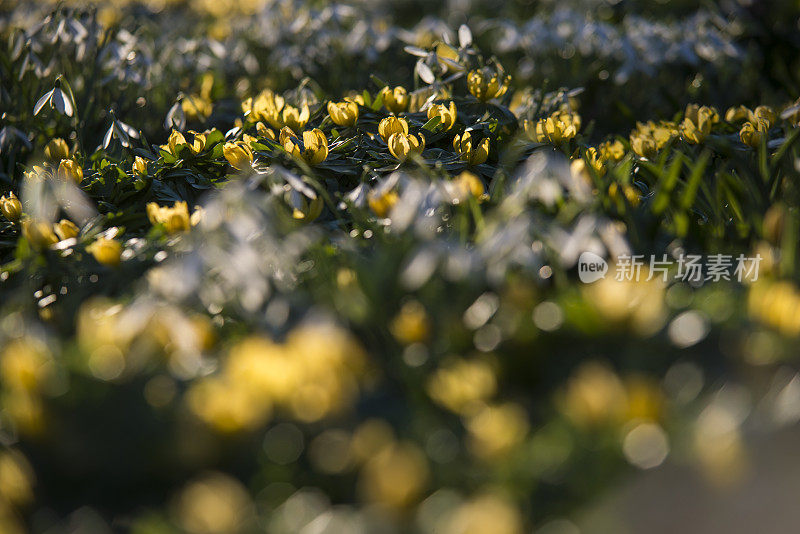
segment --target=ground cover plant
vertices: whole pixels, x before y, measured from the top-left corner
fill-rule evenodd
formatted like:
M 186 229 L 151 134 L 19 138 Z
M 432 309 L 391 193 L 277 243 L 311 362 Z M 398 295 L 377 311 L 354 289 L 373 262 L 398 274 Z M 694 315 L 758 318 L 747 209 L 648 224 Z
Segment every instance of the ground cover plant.
M 800 74 L 797 6 L 626 2 L 469 3 L 446 10 L 437 6 L 287 1 L 238 3 L 153 1 L 94 5 L 12 2 L 0 8 L 0 493 L 0 531 L 157 533 L 312 532 L 516 533 L 573 527 L 581 510 L 623 479 L 668 461 L 689 465 L 715 486 L 732 487 L 748 477 L 748 434 L 772 432 L 800 420 L 796 350 L 800 327 L 800 182 Z

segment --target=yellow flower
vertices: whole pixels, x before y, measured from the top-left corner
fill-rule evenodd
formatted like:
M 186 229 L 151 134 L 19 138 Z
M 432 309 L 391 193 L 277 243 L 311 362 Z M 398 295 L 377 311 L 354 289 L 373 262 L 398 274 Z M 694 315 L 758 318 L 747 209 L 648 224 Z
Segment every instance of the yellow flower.
M 5 387 L 16 390 L 34 392 L 41 389 L 53 373 L 52 362 L 52 357 L 48 348 L 42 341 L 31 337 L 23 337 L 9 342 L 1 353 L 0 362 L 0 378 Z
M 315 165 L 321 163 L 327 158 L 328 152 L 328 142 L 326 137 L 322 130 L 316 128 L 309 131 L 304 131 L 302 137 L 302 141 L 297 137 L 293 135 L 289 135 L 285 132 L 281 131 L 282 142 L 285 150 L 294 156 L 302 159 L 310 165 Z
M 403 86 L 398 86 L 392 89 L 387 86 L 382 89 L 379 94 L 382 96 L 384 105 L 390 112 L 397 113 L 404 111 L 407 107 L 409 103 L 409 96 L 407 91 Z
M 459 155 L 460 159 L 468 163 L 468 165 L 478 165 L 484 163 L 488 157 L 489 151 L 489 137 L 485 138 L 473 148 L 471 133 L 466 130 L 463 134 L 455 136 L 453 143 L 454 148 Z
M 409 126 L 406 119 L 393 116 L 389 116 L 381 120 L 378 127 L 378 131 L 385 143 L 388 142 L 389 137 L 395 133 L 409 134 Z
M 307 104 L 303 104 L 302 108 L 299 109 L 293 106 L 285 106 L 281 111 L 281 127 L 285 126 L 291 128 L 293 131 L 298 132 L 302 130 L 310 118 L 310 112 Z
M 368 204 L 371 210 L 380 218 L 386 217 L 390 211 L 397 202 L 399 197 L 396 191 L 389 191 L 381 195 L 371 192 L 368 197 Z
M 663 121 L 657 124 L 651 121 L 646 123 L 637 123 L 637 127 L 631 132 L 630 137 L 631 147 L 638 156 L 645 158 L 651 158 L 669 142 L 679 132 L 674 123 Z
M 523 520 L 520 512 L 509 498 L 501 493 L 492 491 L 472 498 L 460 505 L 446 519 L 446 527 L 442 534 L 483 534 L 489 532 L 493 534 L 521 534 L 525 531 L 523 527 Z
M 175 500 L 173 506 L 173 513 L 182 532 L 190 534 L 217 534 L 242 532 L 243 526 L 247 524 L 249 513 L 253 506 L 246 489 L 235 479 L 218 471 L 201 475 L 186 485 Z
M 767 135 L 769 128 L 769 124 L 764 119 L 758 119 L 755 123 L 751 121 L 745 122 L 740 131 L 740 138 L 742 142 L 752 148 L 756 148 L 760 146 L 762 139 Z
M 390 325 L 390 330 L 393 336 L 401 343 L 405 345 L 422 342 L 428 338 L 430 331 L 430 320 L 423 305 L 416 301 L 412 301 L 403 305 L 399 313 L 395 316 Z
M 718 121 L 718 115 L 715 109 L 704 106 L 702 108 L 695 104 L 687 106 L 685 113 L 685 117 L 680 126 L 682 137 L 691 144 L 698 144 L 702 143 L 711 131 L 713 124 Z
M 448 107 L 443 104 L 433 104 L 428 109 L 427 115 L 428 119 L 432 119 L 438 116 L 440 120 L 439 125 L 439 129 L 443 131 L 449 130 L 455 122 L 457 115 L 455 103 L 451 101 Z
M 58 239 L 49 223 L 42 221 L 26 219 L 22 223 L 22 232 L 23 236 L 34 249 L 39 250 L 43 249 L 58 242 Z
M 649 159 L 655 156 L 657 152 L 657 145 L 655 140 L 650 137 L 641 135 L 633 136 L 633 134 L 630 140 L 632 149 L 638 156 Z
M 109 266 L 116 266 L 120 264 L 121 258 L 122 246 L 117 240 L 100 237 L 85 249 L 92 254 L 97 262 Z
M 170 133 L 167 145 L 161 145 L 161 149 L 173 155 L 178 156 L 180 151 L 181 147 L 187 144 L 186 140 L 182 133 L 174 129 Z
M 777 113 L 769 106 L 762 105 L 755 108 L 753 112 L 753 118 L 751 118 L 751 122 L 757 122 L 757 120 L 764 120 L 767 124 L 767 128 L 771 127 L 777 121 L 778 117 Z
M 163 224 L 167 232 L 171 234 L 188 231 L 191 227 L 192 223 L 189 215 L 188 206 L 185 201 L 176 201 L 172 207 L 165 206 L 161 208 L 157 203 L 153 202 L 147 204 L 147 215 L 152 225 Z
M 71 181 L 78 185 L 83 179 L 83 172 L 80 166 L 74 160 L 68 159 L 63 159 L 59 165 L 56 176 L 59 180 L 67 181 Z
M 332 121 L 337 125 L 346 127 L 353 126 L 357 121 L 359 114 L 358 106 L 356 102 L 352 101 L 344 101 L 342 102 L 329 102 L 327 105 L 327 109 Z
M 193 142 L 189 147 L 193 154 L 199 154 L 205 149 L 207 136 L 206 133 L 200 133 L 191 131 L 190 133 L 193 133 Z
M 276 140 L 276 135 L 273 130 L 269 128 L 262 122 L 258 122 L 256 125 L 256 131 L 259 136 L 272 140 Z
M 70 150 L 65 140 L 61 138 L 54 138 L 45 146 L 45 156 L 52 161 L 60 161 L 69 157 Z
M 223 153 L 226 159 L 233 168 L 240 171 L 249 168 L 253 160 L 253 153 L 251 148 L 245 143 L 241 141 L 237 141 L 235 142 L 225 142 L 223 149 Z
M 8 195 L 9 196 L 3 195 L 0 199 L 0 212 L 4 217 L 10 221 L 15 222 L 20 219 L 22 212 L 22 204 L 12 190 Z
M 630 184 L 623 184 L 621 185 L 616 182 L 612 182 L 608 188 L 608 194 L 611 200 L 615 202 L 621 200 L 621 195 L 624 196 L 627 201 L 631 206 L 636 207 L 640 204 L 641 198 L 639 190 Z
M 491 70 L 487 66 L 479 70 L 474 70 L 469 72 L 467 79 L 468 88 L 471 94 L 481 101 L 485 102 L 491 99 L 500 97 L 507 92 L 512 77 Z
M 268 420 L 272 414 L 272 404 L 269 399 L 254 395 L 255 391 L 222 377 L 208 377 L 203 380 L 197 382 L 188 390 L 186 398 L 190 410 L 193 414 L 220 433 L 234 433 L 242 430 L 256 428 Z
M 523 124 L 527 136 L 532 140 L 540 143 L 549 142 L 553 144 L 559 144 L 574 138 L 576 136 L 581 125 L 581 117 L 576 113 L 571 113 L 567 111 L 559 111 L 546 118 L 540 119 L 534 124 L 526 119 Z
M 489 198 L 486 192 L 485 186 L 478 176 L 470 172 L 465 170 L 452 180 L 455 186 L 459 189 L 461 194 L 459 199 L 462 200 L 468 196 L 466 195 L 473 195 L 480 203 Z
M 148 173 L 148 163 L 146 159 L 136 155 L 132 168 L 132 172 L 136 175 L 142 177 L 146 177 Z
M 412 504 L 422 492 L 429 475 L 428 467 L 425 454 L 415 445 L 411 443 L 393 443 L 383 447 L 365 465 L 361 473 L 360 488 L 364 497 L 369 500 L 391 509 L 401 509 Z
M 404 160 L 409 156 L 420 155 L 424 149 L 425 145 L 425 138 L 421 133 L 417 136 L 409 134 L 399 133 L 394 133 L 389 138 L 387 142 L 390 152 L 399 160 Z
M 623 143 L 617 139 L 601 143 L 599 148 L 602 159 L 608 161 L 617 162 L 623 159 L 625 155 L 625 149 Z
M 72 222 L 66 219 L 62 219 L 57 223 L 54 224 L 54 231 L 55 233 L 61 241 L 68 239 L 77 237 L 79 233 L 79 228 Z
M 727 110 L 725 116 L 725 120 L 728 122 L 738 122 L 745 121 L 751 119 L 752 111 L 745 106 L 740 105 L 738 106 L 732 107 Z

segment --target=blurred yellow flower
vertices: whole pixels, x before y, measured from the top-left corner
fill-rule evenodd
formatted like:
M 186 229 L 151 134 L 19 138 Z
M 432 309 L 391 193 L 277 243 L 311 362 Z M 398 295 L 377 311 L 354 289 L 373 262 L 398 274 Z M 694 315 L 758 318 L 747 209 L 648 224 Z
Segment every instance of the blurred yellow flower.
M 581 119 L 580 115 L 566 111 L 559 111 L 546 118 L 540 119 L 534 123 L 526 119 L 523 123 L 524 131 L 530 139 L 536 142 L 543 143 L 548 142 L 554 144 L 560 144 L 574 138 L 577 134 L 581 126 Z
M 469 360 L 457 359 L 446 363 L 432 374 L 427 381 L 426 390 L 428 394 L 435 402 L 456 413 L 463 415 L 474 413 L 496 392 L 497 384 L 496 376 L 492 367 L 487 361 L 476 359 Z
M 148 218 L 153 225 L 162 224 L 169 235 L 190 230 L 192 223 L 190 217 L 187 203 L 184 201 L 176 201 L 171 208 L 167 206 L 162 207 L 154 202 L 147 203 L 147 212 Z
M 27 240 L 31 247 L 37 250 L 43 249 L 58 242 L 58 239 L 52 228 L 51 224 L 44 221 L 29 219 L 22 220 L 22 235 Z
M 601 143 L 599 147 L 601 158 L 606 161 L 617 162 L 623 159 L 625 155 L 625 149 L 623 144 L 620 140 L 616 139 L 614 140 Z
M 387 86 L 382 89 L 379 94 L 382 98 L 384 106 L 392 113 L 399 113 L 407 109 L 409 102 L 409 95 L 406 89 L 402 86 L 398 86 L 393 89 Z
M 416 301 L 409 301 L 402 306 L 399 312 L 392 321 L 389 326 L 392 335 L 401 343 L 406 345 L 414 343 L 424 342 L 430 336 L 430 319 L 425 310 L 424 306 Z
M 740 122 L 750 120 L 752 115 L 752 111 L 744 105 L 740 105 L 738 106 L 730 107 L 726 112 L 725 117 L 726 122 Z
M 759 119 L 755 122 L 748 121 L 744 123 L 739 133 L 741 141 L 748 146 L 752 148 L 758 148 L 763 140 L 767 135 L 769 129 L 769 125 L 766 120 Z
M 287 202 L 292 210 L 292 216 L 294 219 L 307 221 L 309 222 L 315 220 L 322 212 L 324 205 L 322 197 L 318 195 L 314 198 L 310 199 L 304 195 L 294 190 L 286 193 L 285 197 Z
M 442 534 L 483 534 L 491 532 L 493 534 L 520 534 L 524 533 L 522 516 L 520 512 L 509 499 L 501 493 L 492 491 L 475 496 L 459 506 L 448 520 Z
M 234 382 L 216 377 L 208 377 L 193 384 L 187 393 L 187 400 L 189 408 L 196 416 L 221 433 L 232 433 L 256 428 L 266 422 L 272 413 L 272 402 L 263 396 L 255 396 L 252 390 Z
M 117 240 L 100 237 L 86 247 L 86 250 L 92 254 L 97 262 L 109 266 L 116 266 L 120 264 L 121 260 L 122 245 Z
M 490 141 L 488 137 L 483 138 L 474 148 L 472 138 L 470 131 L 466 131 L 462 134 L 457 134 L 454 139 L 453 145 L 461 160 L 465 161 L 469 165 L 478 165 L 483 163 L 488 159 Z
M 709 134 L 713 126 L 718 120 L 718 113 L 712 108 L 693 104 L 688 106 L 685 111 L 684 118 L 680 125 L 681 134 L 684 139 L 691 144 L 701 144 Z
M 52 365 L 52 356 L 45 343 L 33 338 L 25 337 L 10 341 L 0 355 L 0 376 L 3 385 L 7 388 L 29 392 L 38 391 L 50 376 L 53 370 Z
M 484 184 L 478 176 L 468 170 L 463 171 L 450 182 L 455 186 L 458 200 L 462 201 L 471 196 L 475 198 L 480 202 L 486 201 L 489 197 L 486 191 Z
M 411 443 L 400 442 L 388 445 L 383 448 L 363 466 L 360 476 L 360 487 L 363 497 L 367 500 L 391 509 L 402 509 L 414 503 L 421 494 L 428 480 L 429 472 L 425 455 L 417 446 Z
M 30 465 L 24 456 L 16 450 L 8 449 L 0 454 L 0 502 L 5 501 L 16 506 L 23 506 L 29 503 L 33 498 L 33 493 L 34 473 Z
M 212 472 L 190 482 L 179 494 L 173 505 L 173 514 L 180 527 L 189 534 L 235 534 L 245 527 L 253 506 L 246 488 L 238 481 L 223 473 Z
M 63 219 L 58 222 L 54 224 L 54 231 L 55 233 L 61 241 L 68 239 L 77 237 L 80 231 L 77 225 L 67 219 Z
M 623 421 L 627 405 L 626 391 L 622 382 L 614 372 L 604 365 L 594 362 L 589 362 L 581 365 L 573 374 L 568 381 L 559 401 L 561 411 L 575 424 L 582 427 L 592 427 L 611 424 L 617 424 Z
M 475 413 L 467 417 L 466 426 L 469 433 L 469 447 L 473 454 L 482 459 L 491 460 L 501 458 L 522 442 L 527 434 L 529 427 L 527 415 L 521 406 L 514 403 L 507 403 L 500 405 L 489 405 L 485 406 Z
M 385 218 L 399 199 L 397 192 L 393 190 L 378 195 L 375 191 L 370 192 L 368 196 L 368 205 L 375 215 L 380 218 Z

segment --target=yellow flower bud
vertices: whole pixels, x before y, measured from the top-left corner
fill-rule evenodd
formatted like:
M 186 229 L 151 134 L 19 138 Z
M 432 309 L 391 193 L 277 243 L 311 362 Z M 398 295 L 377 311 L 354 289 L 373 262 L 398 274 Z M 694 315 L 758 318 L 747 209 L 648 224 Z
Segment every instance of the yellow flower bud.
M 384 141 L 387 142 L 390 136 L 395 133 L 399 133 L 408 134 L 409 130 L 408 122 L 403 118 L 399 118 L 394 116 L 390 116 L 381 120 L 378 127 L 378 131 Z
M 45 156 L 52 161 L 58 161 L 69 158 L 70 150 L 65 140 L 61 138 L 54 138 L 45 146 Z
M 101 237 L 85 248 L 91 253 L 97 262 L 109 266 L 116 266 L 120 264 L 121 260 L 122 245 L 118 241 Z
M 623 143 L 617 139 L 601 143 L 599 149 L 601 158 L 607 161 L 617 162 L 623 159 L 625 155 L 625 149 Z
M 33 249 L 40 250 L 46 248 L 58 242 L 57 236 L 55 235 L 51 226 L 48 222 L 38 220 L 26 219 L 22 223 L 22 234 Z
M 463 194 L 462 199 L 469 195 L 475 197 L 480 203 L 489 198 L 486 192 L 485 186 L 479 177 L 471 172 L 467 171 L 464 171 L 455 177 L 453 181 Z
M 77 237 L 79 233 L 79 228 L 72 222 L 66 219 L 62 219 L 57 223 L 54 224 L 54 229 L 55 233 L 61 241 L 68 239 Z
M 498 98 L 505 94 L 508 89 L 511 79 L 511 77 L 492 70 L 487 67 L 478 70 L 474 70 L 469 72 L 467 79 L 468 88 L 471 94 L 481 101 L 485 102 L 494 98 Z
M 398 113 L 405 111 L 409 103 L 409 96 L 407 91 L 403 86 L 398 86 L 392 89 L 387 86 L 380 91 L 380 95 L 382 96 L 384 106 L 391 112 Z
M 430 321 L 423 305 L 415 301 L 405 303 L 397 315 L 390 324 L 390 330 L 393 336 L 401 343 L 406 345 L 425 341 L 428 337 L 430 333 Z
M 5 195 L 0 198 L 0 212 L 4 217 L 10 221 L 15 222 L 20 219 L 22 212 L 22 205 L 12 190 L 7 196 Z
M 285 106 L 281 112 L 281 120 L 282 126 L 290 127 L 293 131 L 298 132 L 302 130 L 310 118 L 310 111 L 308 105 L 304 104 L 301 109 L 291 106 Z
M 728 122 L 739 122 L 749 120 L 751 117 L 752 112 L 746 106 L 740 105 L 738 106 L 732 107 L 727 110 L 725 116 L 725 120 Z
M 452 127 L 457 117 L 457 112 L 455 103 L 451 101 L 448 107 L 443 104 L 434 104 L 429 107 L 427 113 L 428 119 L 433 119 L 435 116 L 440 118 L 439 126 L 441 130 L 446 131 Z
M 488 157 L 489 151 L 489 138 L 484 138 L 478 145 L 473 148 L 471 133 L 466 130 L 463 134 L 455 136 L 453 144 L 456 151 L 462 160 L 468 163 L 468 165 L 478 165 L 484 163 Z
M 133 163 L 132 168 L 133 174 L 142 177 L 146 177 L 148 173 L 148 162 L 144 157 L 136 156 Z
M 756 120 L 754 120 L 751 122 L 755 122 L 760 119 L 766 121 L 768 128 L 772 126 L 777 121 L 778 117 L 777 113 L 769 106 L 762 105 L 755 108 L 753 115 Z
M 352 101 L 345 101 L 341 102 L 328 102 L 327 109 L 332 121 L 337 125 L 346 127 L 353 126 L 357 121 L 359 114 L 358 105 Z
M 57 171 L 56 176 L 59 180 L 67 181 L 71 181 L 78 185 L 83 179 L 83 172 L 80 166 L 74 160 L 68 159 L 62 159 Z
M 762 138 L 767 135 L 769 129 L 769 125 L 766 120 L 758 119 L 755 123 L 750 121 L 744 123 L 740 131 L 740 138 L 742 142 L 752 148 L 757 148 L 760 146 Z
M 704 106 L 702 108 L 695 104 L 687 106 L 685 113 L 685 117 L 680 126 L 681 134 L 686 141 L 691 144 L 698 144 L 702 143 L 711 131 L 713 124 L 718 122 L 718 115 L 715 109 Z
M 417 136 L 409 134 L 399 133 L 394 133 L 389 138 L 387 142 L 391 154 L 401 161 L 410 156 L 421 154 L 425 147 L 425 138 L 421 133 Z
M 240 171 L 249 168 L 253 160 L 253 153 L 251 148 L 245 143 L 241 141 L 237 141 L 235 142 L 226 142 L 223 148 L 223 154 L 226 159 L 233 168 Z
M 191 228 L 192 224 L 190 219 L 187 202 L 183 201 L 176 201 L 172 207 L 160 207 L 157 203 L 153 202 L 147 204 L 147 212 L 148 218 L 153 225 L 160 224 L 164 225 L 167 232 L 171 234 L 187 231 Z
M 258 122 L 256 125 L 256 131 L 259 136 L 275 141 L 276 137 L 274 131 L 269 128 L 262 122 Z

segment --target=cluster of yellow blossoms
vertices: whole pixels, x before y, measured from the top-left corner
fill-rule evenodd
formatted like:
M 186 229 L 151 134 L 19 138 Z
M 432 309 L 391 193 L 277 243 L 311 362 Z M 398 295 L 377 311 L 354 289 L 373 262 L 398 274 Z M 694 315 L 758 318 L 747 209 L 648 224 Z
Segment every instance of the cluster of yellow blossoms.
M 581 125 L 581 118 L 579 114 L 573 112 L 568 109 L 561 109 L 545 118 L 540 119 L 534 123 L 528 119 L 524 120 L 523 125 L 524 130 L 529 139 L 535 142 L 542 143 L 550 143 L 558 145 L 574 138 L 580 129 Z

